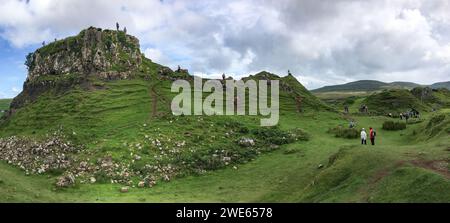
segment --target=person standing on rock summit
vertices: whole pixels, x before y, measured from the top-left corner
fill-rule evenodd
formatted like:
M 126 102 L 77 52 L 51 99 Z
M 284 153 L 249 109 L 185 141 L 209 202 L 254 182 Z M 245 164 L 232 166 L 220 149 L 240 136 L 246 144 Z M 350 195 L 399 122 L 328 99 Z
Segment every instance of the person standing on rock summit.
M 120 27 L 118 22 L 116 22 L 116 28 L 118 32 Z
M 367 145 L 366 140 L 367 138 L 367 134 L 364 128 L 362 128 L 361 133 L 361 144 Z

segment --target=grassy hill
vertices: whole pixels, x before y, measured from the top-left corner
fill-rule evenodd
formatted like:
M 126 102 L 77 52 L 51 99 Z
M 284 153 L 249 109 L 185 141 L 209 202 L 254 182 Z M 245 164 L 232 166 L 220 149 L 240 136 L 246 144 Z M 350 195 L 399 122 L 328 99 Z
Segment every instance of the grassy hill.
M 431 108 L 422 102 L 407 90 L 387 90 L 380 93 L 376 93 L 371 95 L 367 97 L 363 100 L 363 104 L 366 104 L 369 108 L 371 112 L 376 112 L 380 114 L 394 113 L 396 114 L 400 112 L 408 110 L 414 108 L 422 112 L 431 110 Z
M 450 90 L 450 81 L 446 81 L 448 82 L 441 82 L 435 83 L 429 86 L 432 88 L 435 89 L 441 88 L 445 88 L 449 90 Z
M 327 86 L 317 89 L 311 91 L 315 93 L 334 92 L 368 92 L 379 91 L 385 89 L 410 89 L 421 86 L 421 85 L 410 82 L 397 82 L 387 83 L 379 81 L 371 80 L 359 80 L 361 81 L 350 82 L 345 84 L 339 85 Z

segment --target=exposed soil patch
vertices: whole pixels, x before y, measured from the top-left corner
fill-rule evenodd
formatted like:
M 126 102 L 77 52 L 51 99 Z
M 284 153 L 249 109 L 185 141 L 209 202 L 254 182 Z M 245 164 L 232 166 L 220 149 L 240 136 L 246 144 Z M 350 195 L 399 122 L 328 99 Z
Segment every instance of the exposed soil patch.
M 385 168 L 377 172 L 369 182 L 369 188 L 371 188 L 376 184 L 382 179 L 387 176 L 394 170 L 404 165 L 405 163 L 405 161 L 399 161 L 392 167 Z
M 430 170 L 443 176 L 448 179 L 450 179 L 449 162 L 449 160 L 414 160 L 409 162 L 415 166 L 420 167 L 425 169 Z

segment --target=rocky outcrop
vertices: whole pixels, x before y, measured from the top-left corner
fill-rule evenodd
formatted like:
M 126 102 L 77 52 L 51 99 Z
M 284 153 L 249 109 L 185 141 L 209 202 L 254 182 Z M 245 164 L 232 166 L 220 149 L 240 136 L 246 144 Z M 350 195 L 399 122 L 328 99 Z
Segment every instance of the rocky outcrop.
M 139 48 L 139 40 L 135 37 L 128 35 L 120 31 L 104 30 L 92 27 L 85 30 L 81 31 L 79 35 L 54 42 L 39 49 L 27 57 L 27 64 L 29 69 L 28 80 L 33 81 L 43 76 L 54 75 L 81 74 L 94 74 L 104 78 L 127 78 L 132 72 L 137 70 L 142 61 L 142 55 Z
M 56 93 L 60 92 L 64 93 L 75 85 L 89 86 L 89 77 L 92 77 L 104 80 L 123 79 L 131 78 L 139 69 L 142 63 L 143 57 L 140 51 L 139 41 L 135 36 L 128 35 L 121 31 L 103 30 L 99 28 L 91 27 L 82 31 L 76 36 L 71 37 L 51 43 L 38 49 L 33 53 L 29 54 L 25 63 L 28 68 L 28 75 L 23 87 L 23 91 L 12 101 L 10 110 L 6 117 L 11 116 L 15 110 L 22 107 L 28 103 L 35 101 L 37 97 L 46 91 L 51 90 Z

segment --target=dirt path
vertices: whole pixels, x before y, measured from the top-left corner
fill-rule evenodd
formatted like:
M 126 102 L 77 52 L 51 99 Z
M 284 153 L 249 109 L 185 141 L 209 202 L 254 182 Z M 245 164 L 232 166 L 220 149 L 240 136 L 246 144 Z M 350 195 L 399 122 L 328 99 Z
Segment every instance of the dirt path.
M 158 100 L 160 100 L 164 103 L 168 103 L 166 102 L 168 101 L 166 97 L 157 93 L 156 88 L 160 83 L 161 82 L 157 82 L 149 88 L 150 92 L 150 96 L 152 100 L 152 104 L 151 117 L 149 118 L 153 118 L 158 116 Z M 170 109 L 170 103 L 169 105 L 169 111 Z
M 410 163 L 414 166 L 429 170 L 438 174 L 448 179 L 450 179 L 449 162 L 449 160 L 414 160 L 409 162 Z

